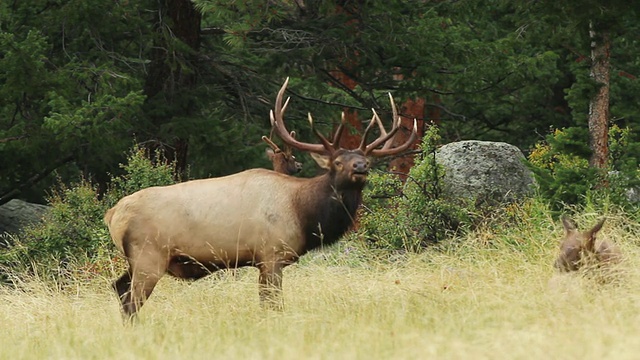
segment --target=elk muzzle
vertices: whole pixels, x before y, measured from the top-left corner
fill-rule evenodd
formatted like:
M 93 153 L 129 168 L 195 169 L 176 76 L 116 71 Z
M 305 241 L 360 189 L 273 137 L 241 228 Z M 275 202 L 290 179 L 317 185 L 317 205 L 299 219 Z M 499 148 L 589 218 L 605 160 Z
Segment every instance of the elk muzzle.
M 366 181 L 367 176 L 370 168 L 368 160 L 364 159 L 365 160 L 357 160 L 351 163 L 351 168 L 352 166 L 351 173 L 351 177 L 352 181 L 357 183 Z

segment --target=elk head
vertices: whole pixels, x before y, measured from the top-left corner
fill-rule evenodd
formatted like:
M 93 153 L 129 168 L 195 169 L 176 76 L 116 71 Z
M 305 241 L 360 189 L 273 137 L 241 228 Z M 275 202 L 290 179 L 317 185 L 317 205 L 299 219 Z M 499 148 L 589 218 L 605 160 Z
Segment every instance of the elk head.
M 293 154 L 291 147 L 287 146 L 284 146 L 284 150 L 280 149 L 268 136 L 262 136 L 262 140 L 268 144 L 270 148 L 266 149 L 266 155 L 271 162 L 275 171 L 289 175 L 296 174 L 302 170 L 302 163 L 298 162 Z M 290 135 L 295 138 L 295 132 L 291 131 Z
M 384 128 L 380 119 L 374 109 L 372 118 L 364 132 L 360 145 L 357 149 L 345 149 L 340 147 L 339 142 L 345 126 L 345 117 L 343 112 L 341 121 L 331 141 L 326 138 L 315 128 L 312 116 L 308 113 L 308 119 L 312 130 L 319 140 L 320 144 L 307 143 L 296 140 L 286 128 L 283 117 L 289 102 L 289 97 L 283 104 L 282 99 L 290 78 L 287 78 L 277 95 L 275 109 L 271 111 L 270 116 L 272 127 L 285 144 L 293 148 L 311 153 L 315 161 L 322 167 L 327 169 L 337 188 L 348 187 L 352 186 L 361 189 L 365 182 L 370 168 L 370 162 L 367 156 L 380 157 L 394 155 L 407 150 L 415 141 L 417 137 L 417 125 L 415 119 L 411 134 L 405 143 L 399 146 L 393 147 L 393 138 L 400 129 L 401 121 L 392 97 L 389 93 L 392 112 L 392 128 L 388 133 Z M 367 138 L 376 124 L 380 130 L 380 136 L 367 145 Z
M 581 232 L 577 228 L 573 220 L 563 215 L 562 221 L 565 232 L 565 236 L 560 245 L 560 252 L 554 264 L 555 268 L 562 272 L 576 271 L 585 266 L 598 266 L 619 261 L 621 256 L 619 249 L 606 240 L 602 240 L 596 247 L 596 236 L 603 226 L 605 219 L 598 221 L 590 230 Z

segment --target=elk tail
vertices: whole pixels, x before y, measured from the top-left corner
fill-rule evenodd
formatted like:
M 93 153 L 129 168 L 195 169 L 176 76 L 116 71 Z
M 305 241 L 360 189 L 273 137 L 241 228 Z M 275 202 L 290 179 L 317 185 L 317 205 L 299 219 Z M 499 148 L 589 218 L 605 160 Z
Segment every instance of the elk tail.
M 114 208 L 110 208 L 105 214 L 104 219 L 105 224 L 109 227 L 114 213 Z

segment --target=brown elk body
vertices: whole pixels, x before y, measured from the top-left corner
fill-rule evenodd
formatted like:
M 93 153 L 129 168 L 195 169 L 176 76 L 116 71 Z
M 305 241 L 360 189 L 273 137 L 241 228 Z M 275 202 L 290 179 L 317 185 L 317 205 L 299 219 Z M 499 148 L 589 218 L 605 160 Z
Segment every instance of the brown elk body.
M 302 170 L 302 163 L 298 162 L 293 154 L 292 148 L 289 146 L 284 146 L 284 150 L 280 149 L 269 137 L 263 136 L 262 140 L 266 142 L 270 147 L 265 151 L 268 158 L 272 163 L 274 171 L 289 175 L 294 175 Z M 295 137 L 295 132 L 290 132 L 291 137 Z
M 259 268 L 259 293 L 262 306 L 281 309 L 282 270 L 311 249 L 336 242 L 351 226 L 361 201 L 361 194 L 370 166 L 367 156 L 384 156 L 398 153 L 407 149 L 417 137 L 415 125 L 409 140 L 400 147 L 375 149 L 387 142 L 398 129 L 399 119 L 392 101 L 394 113 L 394 129 L 366 146 L 366 135 L 375 122 L 380 122 L 376 114 L 365 132 L 360 148 L 353 150 L 340 149 L 338 145 L 342 124 L 331 143 L 314 129 L 322 144 L 301 143 L 293 138 L 284 126 L 283 115 L 288 103 L 281 104 L 287 81 L 278 92 L 275 109 L 271 115 L 272 124 L 279 137 L 288 145 L 300 150 L 324 154 L 326 173 L 310 179 L 292 177 L 266 169 L 254 169 L 223 177 L 190 181 L 170 186 L 147 188 L 125 197 L 106 213 L 105 221 L 116 246 L 125 256 L 130 268 L 112 285 L 119 296 L 125 318 L 131 318 L 150 295 L 159 279 L 166 273 L 179 278 L 198 279 L 219 269 L 252 266 Z
M 585 266 L 599 266 L 618 262 L 621 258 L 621 254 L 618 248 L 613 244 L 606 240 L 601 240 L 596 247 L 596 236 L 603 226 L 605 219 L 600 220 L 596 225 L 589 230 L 582 232 L 578 230 L 573 220 L 563 216 L 562 221 L 565 232 L 565 236 L 560 246 L 560 252 L 554 264 L 555 268 L 562 272 L 567 272 L 576 271 Z

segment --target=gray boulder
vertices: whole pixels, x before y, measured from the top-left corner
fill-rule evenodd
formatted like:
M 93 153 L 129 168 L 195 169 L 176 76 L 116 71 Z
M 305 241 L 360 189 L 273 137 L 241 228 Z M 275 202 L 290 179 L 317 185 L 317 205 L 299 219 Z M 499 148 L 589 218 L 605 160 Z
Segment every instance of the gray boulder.
M 494 204 L 510 202 L 532 195 L 537 187 L 533 174 L 523 163 L 525 157 L 517 147 L 503 142 L 492 142 L 471 140 L 452 143 L 443 146 L 436 152 L 436 162 L 445 169 L 444 187 L 446 192 L 451 195 L 474 199 L 479 202 Z
M 8 202 L 0 206 L 0 235 L 7 234 L 17 234 L 26 226 L 30 224 L 36 223 L 41 221 L 43 216 L 49 211 L 49 207 L 44 205 L 26 202 L 18 199 L 13 199 Z

